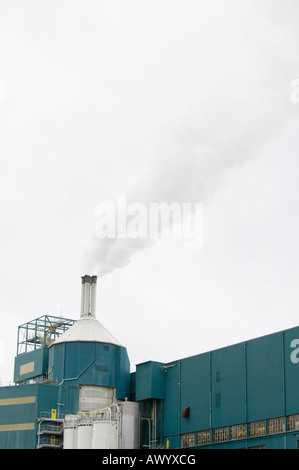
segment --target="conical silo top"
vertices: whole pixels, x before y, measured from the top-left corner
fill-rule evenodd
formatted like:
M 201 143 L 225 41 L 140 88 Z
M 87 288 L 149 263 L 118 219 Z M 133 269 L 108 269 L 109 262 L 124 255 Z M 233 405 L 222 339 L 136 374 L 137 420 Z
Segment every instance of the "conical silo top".
M 122 346 L 120 342 L 95 318 L 91 317 L 92 318 L 81 318 L 74 324 L 62 335 L 52 344 L 56 344 L 66 342 L 98 342 L 112 344 Z

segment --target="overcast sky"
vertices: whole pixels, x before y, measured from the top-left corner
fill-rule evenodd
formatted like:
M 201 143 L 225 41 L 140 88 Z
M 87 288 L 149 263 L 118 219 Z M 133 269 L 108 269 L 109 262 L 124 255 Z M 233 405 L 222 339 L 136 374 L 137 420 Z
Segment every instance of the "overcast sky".
M 79 319 L 81 275 L 98 274 L 97 318 L 127 348 L 133 371 L 136 364 L 149 360 L 167 362 L 299 325 L 299 292 L 298 149 L 299 102 L 294 97 L 294 80 L 299 79 L 299 4 L 296 0 L 27 0 L 0 0 L 0 307 L 2 324 L 0 331 L 0 379 L 2 384 L 12 380 L 18 325 L 45 314 Z M 203 226 L 204 240 L 200 250 L 186 250 L 181 240 L 159 240 L 155 243 L 104 243 L 95 238 L 96 209 L 102 201 L 118 198 L 121 193 L 136 202 L 202 202 L 204 209 Z

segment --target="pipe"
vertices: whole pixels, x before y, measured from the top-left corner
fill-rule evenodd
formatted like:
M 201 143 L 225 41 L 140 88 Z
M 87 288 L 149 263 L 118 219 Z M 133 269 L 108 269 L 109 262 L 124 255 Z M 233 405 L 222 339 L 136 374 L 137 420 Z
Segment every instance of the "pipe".
M 85 276 L 85 287 L 84 308 L 83 317 L 88 317 L 89 310 L 90 296 L 90 276 Z
M 91 317 L 96 317 L 96 296 L 97 280 L 97 276 L 92 276 L 91 279 L 91 300 L 90 311 Z
M 80 317 L 81 319 L 84 315 L 84 307 L 85 291 L 85 276 L 82 276 L 81 293 L 81 304 Z
M 93 359 L 79 374 L 77 377 L 69 378 L 64 378 L 59 384 L 60 387 L 65 381 L 77 380 L 90 366 L 94 363 L 96 359 Z
M 148 447 L 150 450 L 151 446 L 151 420 L 148 418 L 142 418 L 141 416 L 140 420 L 147 421 L 149 425 L 149 445 L 147 446 L 148 445 L 143 445 L 143 447 Z

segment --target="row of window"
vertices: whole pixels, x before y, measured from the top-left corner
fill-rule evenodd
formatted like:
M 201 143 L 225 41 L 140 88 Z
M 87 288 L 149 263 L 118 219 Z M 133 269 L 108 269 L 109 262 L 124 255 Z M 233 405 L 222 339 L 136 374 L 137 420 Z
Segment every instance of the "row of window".
M 284 432 L 286 427 L 288 431 L 292 431 L 299 430 L 299 414 L 287 416 L 285 427 L 285 417 L 272 418 L 267 420 L 261 420 L 244 424 L 246 423 L 241 424 L 206 430 L 181 435 L 181 447 L 189 447 L 207 445 L 212 443 L 219 443 L 231 440 L 236 440 L 243 439 L 247 437 L 251 438 L 280 433 Z

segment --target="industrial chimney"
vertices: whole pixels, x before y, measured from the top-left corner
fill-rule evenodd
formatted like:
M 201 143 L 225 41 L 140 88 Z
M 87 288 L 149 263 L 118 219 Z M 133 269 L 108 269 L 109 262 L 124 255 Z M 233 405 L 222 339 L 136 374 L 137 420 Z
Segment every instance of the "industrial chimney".
M 97 276 L 92 276 L 86 275 L 82 277 L 81 296 L 81 309 L 80 318 L 96 318 L 96 296 L 97 280 Z

